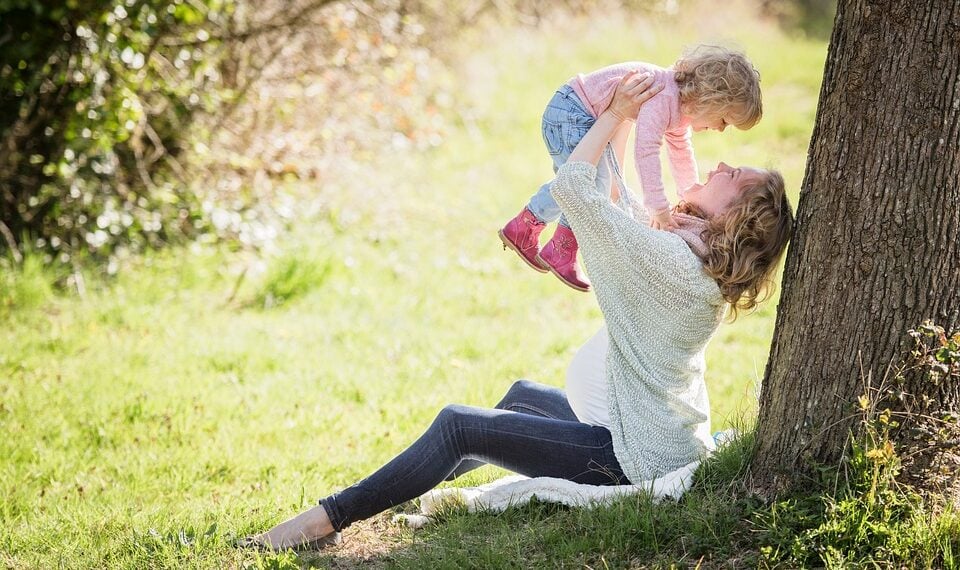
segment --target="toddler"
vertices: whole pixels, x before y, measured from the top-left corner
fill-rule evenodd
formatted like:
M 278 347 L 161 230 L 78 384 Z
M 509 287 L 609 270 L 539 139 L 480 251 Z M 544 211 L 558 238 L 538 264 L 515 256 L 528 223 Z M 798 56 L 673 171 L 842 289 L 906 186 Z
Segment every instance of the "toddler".
M 577 75 L 557 91 L 545 109 L 542 122 L 543 137 L 552 159 L 555 173 L 610 102 L 621 79 L 633 70 L 649 74 L 663 87 L 662 91 L 642 105 L 636 118 L 634 160 L 642 188 L 643 204 L 649 213 L 652 227 L 666 230 L 675 227 L 661 178 L 660 147 L 666 141 L 670 166 L 680 195 L 699 180 L 690 137 L 690 132 L 711 129 L 722 132 L 729 124 L 746 131 L 761 119 L 762 111 L 758 73 L 744 54 L 721 47 L 701 45 L 686 52 L 668 69 L 639 61 L 617 64 L 586 74 Z M 552 181 L 542 185 L 519 214 L 498 232 L 503 244 L 517 252 L 526 263 L 539 272 L 552 272 L 564 283 L 577 290 L 588 291 L 591 285 L 576 263 L 578 242 L 549 192 Z M 612 158 L 609 147 L 598 167 L 598 191 L 610 196 Z M 539 236 L 546 224 L 560 218 L 552 239 L 540 251 Z M 614 139 L 618 154 L 623 155 L 630 123 L 624 122 Z

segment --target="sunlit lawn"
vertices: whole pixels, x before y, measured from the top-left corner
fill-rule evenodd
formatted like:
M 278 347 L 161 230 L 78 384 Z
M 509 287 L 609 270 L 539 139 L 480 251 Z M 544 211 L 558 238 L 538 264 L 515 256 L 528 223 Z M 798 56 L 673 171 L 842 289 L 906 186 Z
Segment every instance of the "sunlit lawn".
M 71 292 L 46 295 L 40 285 L 50 276 L 38 268 L 0 280 L 11 308 L 0 308 L 0 495 L 0 563 L 10 567 L 202 567 L 295 566 L 302 561 L 290 554 L 274 557 L 231 549 L 230 537 L 264 529 L 374 469 L 418 435 L 446 402 L 491 406 L 516 378 L 528 378 L 562 387 L 566 365 L 576 348 L 602 324 L 595 301 L 529 269 L 501 247 L 495 232 L 551 173 L 539 134 L 539 114 L 554 89 L 574 73 L 633 58 L 669 64 L 685 44 L 713 40 L 736 41 L 762 72 L 766 117 L 754 131 L 696 135 L 695 144 L 702 173 L 718 161 L 780 167 L 795 198 L 800 183 L 825 51 L 825 43 L 792 38 L 741 9 L 706 20 L 632 20 L 619 17 L 496 32 L 492 39 L 463 40 L 457 77 L 467 124 L 458 126 L 437 150 L 419 155 L 386 148 L 366 173 L 315 189 L 323 214 L 298 226 L 260 272 L 249 257 L 221 252 L 180 250 L 144 257 L 107 283 L 90 276 L 85 299 Z M 402 566 L 534 564 L 629 564 L 634 555 L 624 543 L 609 543 L 593 525 L 630 519 L 613 511 L 592 518 L 565 511 L 533 508 L 498 517 L 456 514 L 423 534 L 393 527 L 385 516 L 347 530 L 344 545 L 316 562 L 345 565 L 364 556 Z M 721 330 L 707 354 L 715 430 L 752 418 L 773 325 L 775 302 Z M 466 479 L 468 484 L 488 480 L 499 473 L 487 468 Z M 265 309 L 264 298 L 286 294 L 290 300 Z M 580 527 L 574 543 L 557 539 Z M 251 267 L 235 293 L 239 271 Z

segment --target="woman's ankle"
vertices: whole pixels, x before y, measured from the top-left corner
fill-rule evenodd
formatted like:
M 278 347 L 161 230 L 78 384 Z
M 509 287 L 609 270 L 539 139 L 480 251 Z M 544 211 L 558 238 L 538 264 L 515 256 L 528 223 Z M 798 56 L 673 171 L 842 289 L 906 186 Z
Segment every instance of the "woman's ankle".
M 294 546 L 301 543 L 322 538 L 335 532 L 326 510 L 322 506 L 318 505 L 291 518 L 275 526 L 257 538 L 274 548 L 284 548 Z

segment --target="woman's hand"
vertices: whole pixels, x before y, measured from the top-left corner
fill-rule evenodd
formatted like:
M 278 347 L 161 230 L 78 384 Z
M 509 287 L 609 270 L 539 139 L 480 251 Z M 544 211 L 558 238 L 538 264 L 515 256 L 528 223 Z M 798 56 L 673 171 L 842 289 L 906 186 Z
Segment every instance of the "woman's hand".
M 635 121 L 640 108 L 644 103 L 661 91 L 664 86 L 660 83 L 654 84 L 654 76 L 649 73 L 644 73 L 634 70 L 623 76 L 607 109 L 612 114 L 621 121 Z
M 652 75 L 646 73 L 641 75 L 635 70 L 622 77 L 612 101 L 577 145 L 566 162 L 587 162 L 596 166 L 607 144 L 624 121 L 633 121 L 643 103 L 653 97 L 663 89 L 663 85 L 655 85 Z

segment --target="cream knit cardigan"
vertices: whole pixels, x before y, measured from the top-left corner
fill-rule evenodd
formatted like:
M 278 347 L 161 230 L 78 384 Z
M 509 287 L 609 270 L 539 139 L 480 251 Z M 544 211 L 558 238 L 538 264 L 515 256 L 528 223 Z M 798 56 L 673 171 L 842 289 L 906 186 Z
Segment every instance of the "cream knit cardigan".
M 608 328 L 609 342 L 606 366 L 610 423 L 614 452 L 626 477 L 633 483 L 650 480 L 702 458 L 708 451 L 710 412 L 704 380 L 706 346 L 722 320 L 727 307 L 714 280 L 704 273 L 702 263 L 679 234 L 652 229 L 642 211 L 636 220 L 596 190 L 596 167 L 586 162 L 568 162 L 559 169 L 551 191 L 577 237 L 583 261 Z

